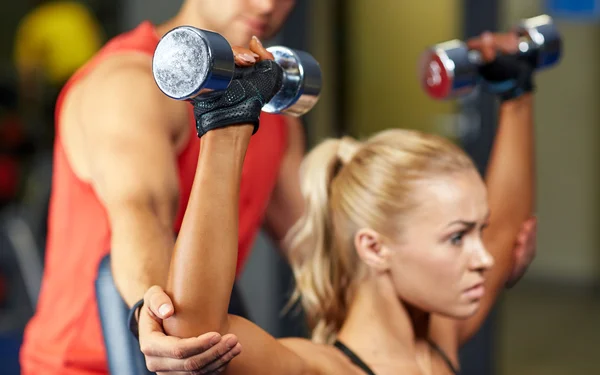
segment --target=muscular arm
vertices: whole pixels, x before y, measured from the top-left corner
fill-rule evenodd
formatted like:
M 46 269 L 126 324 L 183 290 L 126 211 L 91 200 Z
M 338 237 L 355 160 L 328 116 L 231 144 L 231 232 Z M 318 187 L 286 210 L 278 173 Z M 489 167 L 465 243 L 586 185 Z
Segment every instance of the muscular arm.
M 174 316 L 164 321 L 165 332 L 173 336 L 190 337 L 211 331 L 236 334 L 242 346 L 242 352 L 225 370 L 225 374 L 306 374 L 306 364 L 298 355 L 285 347 L 258 327 L 243 319 L 228 315 L 227 311 L 235 275 L 238 244 L 238 207 L 240 182 L 243 162 L 252 130 L 251 126 L 240 125 L 211 131 L 204 135 L 192 191 L 181 230 L 177 239 L 169 276 L 167 291 L 173 300 L 176 312 Z
M 128 305 L 132 305 L 143 296 L 151 285 L 166 285 L 169 263 L 174 244 L 173 223 L 178 203 L 178 181 L 176 173 L 176 154 L 170 124 L 180 116 L 181 103 L 169 100 L 158 90 L 151 74 L 150 60 L 142 56 L 129 56 L 108 61 L 89 77 L 82 89 L 80 120 L 84 125 L 83 132 L 91 182 L 98 195 L 105 205 L 110 220 L 112 266 L 117 287 Z
M 532 215 L 534 207 L 534 181 L 535 177 L 534 150 L 533 99 L 532 94 L 526 94 L 520 98 L 506 102 L 501 106 L 499 125 L 492 151 L 486 177 L 491 215 L 489 226 L 484 233 L 484 242 L 489 252 L 493 255 L 495 263 L 486 278 L 486 293 L 479 310 L 473 317 L 459 323 L 459 342 L 464 343 L 479 329 L 502 290 L 511 272 L 513 263 L 513 249 L 517 235 L 523 222 Z
M 282 161 L 279 174 L 276 185 L 267 208 L 265 222 L 265 229 L 270 236 L 277 244 L 282 251 L 283 255 L 287 256 L 288 249 L 283 241 L 288 231 L 295 222 L 299 219 L 302 214 L 303 208 L 303 199 L 300 187 L 300 167 L 305 151 L 305 140 L 302 122 L 297 118 L 289 117 L 286 118 L 288 129 L 288 144 L 285 155 Z

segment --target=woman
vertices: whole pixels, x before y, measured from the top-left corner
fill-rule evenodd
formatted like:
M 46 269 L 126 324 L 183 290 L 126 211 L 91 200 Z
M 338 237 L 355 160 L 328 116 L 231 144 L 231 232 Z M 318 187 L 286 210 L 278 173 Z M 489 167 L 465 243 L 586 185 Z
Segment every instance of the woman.
M 293 249 L 292 263 L 297 283 L 297 293 L 307 313 L 314 340 L 292 339 L 276 340 L 251 322 L 227 314 L 237 255 L 237 224 L 239 187 L 245 151 L 257 124 L 255 115 L 237 114 L 255 100 L 267 101 L 272 94 L 264 83 L 275 67 L 264 60 L 255 67 L 253 82 L 235 82 L 245 89 L 195 99 L 200 133 L 203 140 L 192 194 L 174 252 L 167 291 L 175 304 L 176 314 L 164 321 L 165 332 L 173 336 L 190 337 L 213 331 L 237 335 L 239 342 L 234 349 L 237 356 L 224 371 L 228 374 L 457 374 L 457 350 L 478 328 L 512 271 L 513 247 L 522 223 L 531 215 L 533 198 L 532 69 L 525 63 L 495 59 L 496 50 L 509 51 L 517 47 L 515 36 L 486 34 L 470 43 L 472 48 L 480 50 L 488 63 L 482 71 L 488 81 L 513 78 L 517 84 L 510 90 L 502 92 L 501 119 L 486 178 L 488 190 L 469 157 L 461 149 L 443 138 L 407 130 L 387 130 L 362 142 L 346 139 L 325 141 L 308 155 L 303 166 L 303 190 L 306 201 L 305 213 L 288 238 Z M 260 95 L 250 94 L 250 90 L 260 91 Z

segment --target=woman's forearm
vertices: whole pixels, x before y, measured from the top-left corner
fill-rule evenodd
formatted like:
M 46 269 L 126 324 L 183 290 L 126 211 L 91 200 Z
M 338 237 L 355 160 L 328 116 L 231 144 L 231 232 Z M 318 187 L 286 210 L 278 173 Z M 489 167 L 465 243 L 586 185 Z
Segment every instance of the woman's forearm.
M 227 329 L 227 312 L 235 276 L 238 242 L 238 213 L 239 190 L 243 162 L 253 127 L 244 125 L 231 127 L 210 131 L 203 137 L 199 159 L 191 194 L 172 258 L 167 291 L 174 303 L 175 315 L 164 322 L 165 332 L 170 335 L 182 337 L 196 336 L 211 331 L 222 331 Z
M 492 290 L 501 289 L 512 269 L 513 254 L 512 250 L 518 233 L 524 221 L 532 215 L 534 208 L 535 170 L 535 152 L 533 110 L 533 98 L 530 93 L 520 98 L 506 102 L 501 106 L 499 125 L 492 151 L 486 177 L 489 204 L 491 213 L 490 224 L 485 235 L 485 242 L 488 249 L 494 257 L 495 265 L 490 272 L 488 279 L 493 283 Z
M 518 99 L 507 102 L 501 106 L 499 124 L 486 175 L 486 181 L 491 212 L 490 230 L 497 226 L 509 227 L 516 235 L 523 221 L 531 215 L 534 209 L 535 169 L 535 152 L 533 106 L 533 97 L 530 93 Z
M 495 303 L 512 270 L 514 256 L 513 251 L 518 233 L 524 221 L 532 214 L 534 202 L 534 132 L 532 107 L 533 99 L 529 93 L 520 98 L 504 103 L 501 108 L 499 124 L 486 175 L 486 181 L 490 211 L 490 220 L 488 229 L 484 233 L 484 244 L 494 258 L 494 266 L 488 271 L 485 282 L 485 294 L 475 315 L 459 323 L 459 342 L 466 343 L 477 331 Z

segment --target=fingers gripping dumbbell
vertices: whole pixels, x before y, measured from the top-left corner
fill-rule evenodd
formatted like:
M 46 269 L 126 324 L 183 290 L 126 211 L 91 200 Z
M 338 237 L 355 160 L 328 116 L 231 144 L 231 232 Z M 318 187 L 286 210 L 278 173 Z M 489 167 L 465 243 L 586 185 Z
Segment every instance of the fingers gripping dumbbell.
M 479 69 L 483 63 L 481 55 L 478 51 L 469 50 L 465 42 L 458 40 L 452 40 L 435 45 L 425 51 L 421 58 L 420 64 L 420 75 L 421 85 L 428 95 L 436 99 L 444 99 L 458 97 L 469 93 L 479 82 Z M 562 47 L 561 37 L 551 17 L 544 15 L 522 20 L 515 29 L 519 40 L 517 54 L 534 62 L 536 70 L 541 70 L 555 65 L 560 59 Z
M 188 26 L 182 26 L 169 31 L 160 41 L 153 56 L 153 75 L 158 86 L 165 95 L 178 100 L 187 100 L 199 94 L 202 89 L 225 90 L 235 77 L 236 70 L 232 48 L 225 38 L 217 33 Z M 284 113 L 296 116 L 300 116 L 311 110 L 319 98 L 321 87 L 321 70 L 317 61 L 308 53 L 281 46 L 274 46 L 266 49 L 274 55 L 274 60 L 281 66 L 284 72 L 281 88 L 273 98 L 261 110 L 270 113 Z

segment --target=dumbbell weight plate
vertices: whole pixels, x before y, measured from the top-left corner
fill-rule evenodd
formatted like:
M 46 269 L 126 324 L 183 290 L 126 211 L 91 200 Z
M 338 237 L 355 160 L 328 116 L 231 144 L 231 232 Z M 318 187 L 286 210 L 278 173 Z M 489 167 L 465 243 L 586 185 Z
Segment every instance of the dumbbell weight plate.
M 176 100 L 187 100 L 199 94 L 202 89 L 215 90 L 226 90 L 235 74 L 234 54 L 231 47 L 224 37 L 216 33 L 187 26 L 181 26 L 170 31 L 162 38 L 155 50 L 152 69 L 156 83 L 164 94 Z M 283 68 L 284 74 L 282 87 L 272 100 L 263 107 L 263 111 L 271 113 L 284 113 L 296 116 L 304 115 L 318 102 L 321 86 L 321 71 L 318 63 L 310 54 L 280 46 L 267 48 L 274 56 L 275 61 Z
M 455 39 L 431 47 L 422 54 L 419 64 L 419 73 L 421 85 L 427 94 L 436 99 L 450 99 L 460 95 L 464 95 L 471 91 L 475 85 L 477 78 L 477 56 L 469 52 L 465 43 L 459 40 Z
M 162 37 L 154 53 L 152 68 L 155 80 L 158 86 L 165 95 L 177 100 L 185 100 L 196 96 L 201 89 L 218 90 L 225 90 L 230 83 L 234 73 L 234 56 L 231 46 L 224 37 L 216 33 L 187 26 L 180 26 L 170 31 Z
M 274 60 L 281 66 L 284 72 L 282 87 L 274 97 L 263 107 L 263 111 L 269 113 L 283 113 L 295 116 L 300 116 L 311 110 L 319 98 L 322 83 L 321 70 L 317 61 L 309 54 L 303 51 L 294 50 L 283 46 L 273 46 L 266 49 L 274 55 Z
M 522 20 L 516 28 L 516 32 L 522 37 L 526 37 L 530 42 L 520 42 L 519 47 L 520 52 L 524 53 L 532 47 L 538 49 L 537 56 L 537 70 L 541 70 L 556 64 L 561 57 L 562 43 L 561 37 L 559 32 L 551 17 L 547 15 L 541 15 L 539 16 Z

